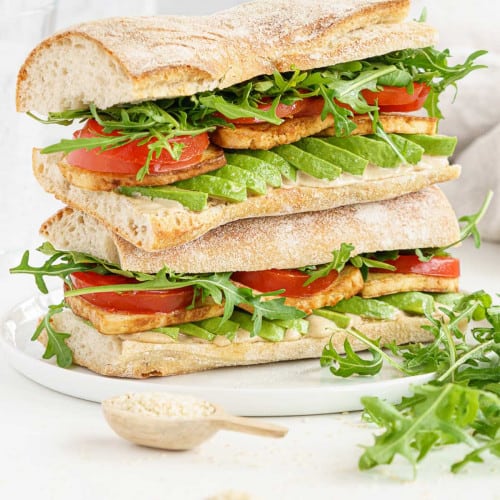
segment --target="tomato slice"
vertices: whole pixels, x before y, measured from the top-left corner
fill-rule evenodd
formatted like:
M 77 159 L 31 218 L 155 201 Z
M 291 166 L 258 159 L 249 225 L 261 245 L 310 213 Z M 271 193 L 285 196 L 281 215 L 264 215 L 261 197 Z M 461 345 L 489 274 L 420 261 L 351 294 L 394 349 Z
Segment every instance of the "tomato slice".
M 269 292 L 284 289 L 285 291 L 282 295 L 288 297 L 300 297 L 313 295 L 327 288 L 338 278 L 338 271 L 332 271 L 326 276 L 318 279 L 305 287 L 304 284 L 310 276 L 306 273 L 301 271 L 295 270 L 269 269 L 271 270 L 248 272 L 236 272 L 232 274 L 231 279 L 255 290 L 262 292 Z
M 289 105 L 280 102 L 276 108 L 276 116 L 279 118 L 283 118 L 295 115 L 304 107 L 306 99 L 300 99 Z M 254 117 L 246 117 L 231 119 L 226 117 L 220 113 L 215 113 L 215 116 L 222 117 L 229 123 L 239 125 L 263 123 L 267 121 Z M 267 99 L 256 107 L 260 110 L 265 111 L 270 109 L 272 105 L 271 99 Z
M 112 311 L 118 311 L 128 313 L 146 314 L 161 313 L 169 313 L 176 310 L 183 309 L 192 303 L 194 292 L 193 287 L 184 287 L 179 289 L 144 291 L 110 292 L 83 294 L 82 298 L 99 307 Z M 136 283 L 139 282 L 132 278 L 128 278 L 118 275 L 103 275 L 89 271 L 87 272 L 76 272 L 71 274 L 72 285 L 77 289 L 100 286 Z
M 67 161 L 72 165 L 88 170 L 100 172 L 123 174 L 136 174 L 146 162 L 149 151 L 147 144 L 157 141 L 153 139 L 146 144 L 140 145 L 141 140 L 136 140 L 124 146 L 109 149 L 102 151 L 99 147 L 91 150 L 80 149 L 70 152 L 67 156 Z M 199 162 L 203 153 L 209 145 L 209 140 L 207 132 L 194 136 L 181 136 L 170 139 L 170 143 L 182 143 L 184 147 L 179 160 L 174 160 L 168 151 L 163 150 L 157 159 L 154 154 L 149 168 L 150 175 L 187 167 Z M 109 134 L 104 134 L 102 126 L 92 119 L 87 121 L 82 129 L 74 133 L 74 138 L 90 138 L 102 135 L 109 136 L 119 136 L 121 132 L 115 131 Z
M 321 115 L 324 105 L 324 97 L 313 97 L 311 98 L 304 99 L 304 107 L 294 116 L 299 117 L 315 116 Z M 347 109 L 356 114 L 352 108 L 347 104 L 341 102 L 335 99 L 335 103 L 340 107 Z
M 434 257 L 428 262 L 421 262 L 416 255 L 400 255 L 397 259 L 384 261 L 386 263 L 395 266 L 397 270 L 393 271 L 382 269 L 373 269 L 377 273 L 389 273 L 393 272 L 405 274 L 418 274 L 439 277 L 456 278 L 460 276 L 460 260 L 452 257 L 442 257 L 438 256 Z
M 374 105 L 378 102 L 380 112 L 399 112 L 414 111 L 420 109 L 423 105 L 430 91 L 430 87 L 423 83 L 414 83 L 414 93 L 410 95 L 405 87 L 383 86 L 382 90 L 374 92 L 366 89 L 362 90 L 361 93 L 366 101 L 370 105 Z

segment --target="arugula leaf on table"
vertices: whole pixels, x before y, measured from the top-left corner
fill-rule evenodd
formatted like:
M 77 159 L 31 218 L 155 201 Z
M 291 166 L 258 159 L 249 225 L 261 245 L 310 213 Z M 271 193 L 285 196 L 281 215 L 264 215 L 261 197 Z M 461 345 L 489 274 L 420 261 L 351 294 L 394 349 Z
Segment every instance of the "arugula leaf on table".
M 424 459 L 430 450 L 437 446 L 463 443 L 475 449 L 471 456 L 452 466 L 452 471 L 456 472 L 469 461 L 479 457 L 479 454 L 488 449 L 495 449 L 499 445 L 492 440 L 485 445 L 480 444 L 484 441 L 483 436 L 473 436 L 470 430 L 476 423 L 484 422 L 499 429 L 498 415 L 493 414 L 489 409 L 493 404 L 500 413 L 500 398 L 492 393 L 456 384 L 449 383 L 444 385 L 435 385 L 429 384 L 413 387 L 414 395 L 410 398 L 405 398 L 400 409 L 376 397 L 363 397 L 362 401 L 367 417 L 385 430 L 382 434 L 376 436 L 374 445 L 366 448 L 359 461 L 360 470 L 367 470 L 379 465 L 392 463 L 396 455 L 401 455 L 413 465 L 414 471 L 417 463 Z
M 415 467 L 434 447 L 463 443 L 473 449 L 460 461 L 452 465 L 451 471 L 458 472 L 468 463 L 483 461 L 482 456 L 488 451 L 499 458 L 500 420 L 500 306 L 492 305 L 492 298 L 482 290 L 464 297 L 451 308 L 439 307 L 440 316 L 424 311 L 429 324 L 422 327 L 434 336 L 434 341 L 425 345 L 420 344 L 380 346 L 379 342 L 368 338 L 356 330 L 347 330 L 347 334 L 362 342 L 372 353 L 372 366 L 365 366 L 358 361 L 359 356 L 346 348 L 346 355 L 341 355 L 333 348 L 331 339 L 323 351 L 322 366 L 334 366 L 332 373 L 337 376 L 370 375 L 378 373 L 382 364 L 375 366 L 374 352 L 378 353 L 377 360 L 389 362 L 403 373 L 413 375 L 436 372 L 434 382 L 413 388 L 413 395 L 403 399 L 399 405 L 392 405 L 375 396 L 362 398 L 366 418 L 383 429 L 382 434 L 376 436 L 374 444 L 366 448 L 359 462 L 360 469 L 364 470 L 392 462 L 396 455 L 404 456 Z M 475 343 L 468 343 L 463 332 L 465 322 L 485 319 L 488 324 L 471 328 Z M 400 363 L 385 353 L 382 347 L 389 347 L 393 355 L 401 359 Z

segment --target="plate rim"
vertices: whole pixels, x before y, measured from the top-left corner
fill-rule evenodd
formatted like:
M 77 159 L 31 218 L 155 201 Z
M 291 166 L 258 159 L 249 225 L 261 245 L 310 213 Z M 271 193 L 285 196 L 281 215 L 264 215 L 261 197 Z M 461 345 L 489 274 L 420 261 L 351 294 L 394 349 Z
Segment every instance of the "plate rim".
M 351 385 L 319 384 L 315 387 L 284 387 L 268 386 L 208 387 L 198 383 L 188 386 L 171 383 L 162 384 L 158 382 L 150 383 L 151 379 L 136 379 L 112 377 L 106 377 L 79 366 L 67 369 L 61 368 L 52 362 L 41 357 L 37 358 L 16 343 L 16 336 L 21 334 L 19 328 L 37 319 L 32 317 L 16 321 L 12 317 L 15 313 L 32 304 L 42 307 L 40 302 L 53 303 L 55 296 L 61 297 L 60 290 L 50 290 L 47 295 L 38 294 L 32 295 L 9 309 L 0 319 L 0 344 L 7 355 L 9 364 L 18 372 L 38 384 L 69 396 L 96 402 L 102 401 L 103 397 L 89 397 L 88 391 L 81 387 L 84 381 L 91 385 L 102 379 L 107 380 L 105 385 L 112 388 L 124 385 L 135 387 L 132 391 L 128 389 L 121 392 L 144 392 L 148 385 L 151 392 L 166 392 L 190 394 L 197 396 L 208 391 L 208 396 L 204 396 L 219 404 L 221 398 L 238 395 L 232 407 L 225 402 L 224 406 L 233 413 L 249 416 L 277 416 L 322 414 L 361 410 L 362 406 L 360 399 L 361 395 L 357 397 L 358 402 L 352 401 L 357 398 L 352 393 L 363 391 L 372 394 L 375 390 L 393 402 L 400 400 L 402 395 L 407 394 L 411 386 L 429 381 L 434 377 L 432 373 L 413 376 L 399 376 L 382 380 L 366 381 L 368 377 L 363 377 L 364 383 Z M 328 400 L 328 396 L 340 395 L 350 401 L 342 408 L 334 401 L 327 401 L 323 404 L 305 405 L 292 411 L 294 405 L 283 403 L 283 399 L 288 399 L 299 392 L 306 392 L 313 400 L 321 396 Z M 266 405 L 259 404 L 255 405 L 243 404 L 246 398 L 263 398 L 267 401 Z M 72 384 L 59 378 L 60 370 L 68 370 L 69 376 L 77 383 Z M 14 322 L 16 329 L 8 331 L 8 322 Z M 63 390 L 65 385 L 76 386 L 76 390 Z M 114 390 L 108 389 L 100 391 L 116 394 Z M 395 397 L 387 396 L 386 392 L 395 392 Z M 174 377 L 164 377 L 163 380 L 173 381 Z M 35 373 L 43 372 L 41 378 L 35 377 Z M 229 367 L 225 369 L 237 370 L 239 367 Z M 14 338 L 9 339 L 8 334 L 13 334 Z M 161 376 L 152 380 L 162 380 Z M 264 367 L 269 365 L 262 364 L 257 366 Z M 273 403 L 274 398 L 280 400 Z M 277 366 L 278 362 L 270 365 Z

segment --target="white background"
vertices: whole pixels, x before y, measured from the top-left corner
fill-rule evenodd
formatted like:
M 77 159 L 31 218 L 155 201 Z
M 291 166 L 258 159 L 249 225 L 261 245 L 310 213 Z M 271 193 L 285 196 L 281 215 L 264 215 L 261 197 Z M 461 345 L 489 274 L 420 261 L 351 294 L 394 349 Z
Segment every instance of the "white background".
M 438 453 L 421 467 L 417 482 L 411 481 L 407 470 L 399 466 L 367 474 L 357 472 L 358 443 L 369 443 L 371 430 L 359 424 L 359 415 L 349 415 L 274 419 L 290 428 L 290 435 L 280 442 L 222 432 L 200 449 L 187 453 L 166 453 L 132 446 L 116 438 L 106 426 L 97 405 L 65 397 L 37 386 L 2 363 L 0 367 L 0 451 L 0 498 L 143 499 L 199 499 L 230 491 L 243 492 L 249 496 L 222 496 L 218 498 L 382 498 L 470 498 L 474 495 L 483 499 L 498 498 L 500 469 L 491 462 L 484 466 L 473 466 L 457 477 L 450 475 L 447 467 L 452 457 Z M 478 48 L 488 48 L 492 53 L 487 59 L 491 69 L 471 77 L 461 84 L 455 104 L 445 106 L 446 119 L 440 131 L 459 135 L 462 148 L 473 146 L 475 138 L 488 134 L 500 120 L 498 93 L 499 75 L 499 4 L 491 0 L 440 0 L 415 3 L 414 12 L 417 17 L 422 4 L 428 3 L 429 21 L 441 30 L 441 47 L 452 46 L 454 54 L 461 57 Z M 14 263 L 15 255 L 1 252 L 35 245 L 38 225 L 59 206 L 35 184 L 29 164 L 13 164 L 3 157 L 0 188 L 0 314 L 35 291 L 30 279 L 7 277 L 6 268 Z M 62 0 L 59 5 L 57 28 L 96 17 L 160 13 L 191 14 L 208 13 L 236 3 L 231 1 L 144 1 Z M 497 159 L 473 151 L 463 155 L 469 160 L 464 169 L 472 174 L 473 180 L 462 179 L 454 193 L 457 211 L 468 212 L 470 203 L 477 205 L 481 191 L 499 183 Z M 489 247 L 487 260 L 465 252 L 464 266 L 468 266 L 466 287 L 479 288 L 476 276 L 486 276 L 492 292 L 500 276 L 497 247 Z M 22 147 L 29 148 L 40 139 L 35 133 L 24 136 Z M 482 150 L 491 153 L 491 145 L 500 141 L 494 137 Z M 493 238 L 500 233 L 493 225 L 490 233 Z M 477 194 L 470 194 L 473 181 Z M 14 106 L 5 100 L 3 106 Z

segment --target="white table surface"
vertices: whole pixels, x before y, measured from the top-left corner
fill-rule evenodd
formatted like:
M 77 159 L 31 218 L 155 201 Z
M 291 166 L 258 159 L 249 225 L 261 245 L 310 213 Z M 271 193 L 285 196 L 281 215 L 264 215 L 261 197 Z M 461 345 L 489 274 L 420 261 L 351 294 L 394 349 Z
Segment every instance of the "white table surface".
M 55 393 L 26 379 L 3 361 L 0 365 L 0 451 L 0 499 L 148 499 L 162 499 L 255 498 L 260 499 L 347 498 L 383 498 L 427 499 L 468 498 L 480 494 L 481 500 L 500 498 L 500 462 L 489 459 L 485 465 L 470 465 L 464 473 L 454 475 L 449 472 L 449 464 L 464 454 L 465 450 L 435 452 L 419 467 L 417 480 L 413 480 L 411 470 L 403 461 L 368 473 L 358 472 L 359 445 L 371 443 L 372 428 L 360 423 L 360 413 L 269 419 L 290 428 L 285 439 L 276 440 L 222 431 L 199 448 L 188 452 L 167 452 L 135 446 L 117 437 L 103 419 L 99 405 Z M 500 246 L 486 244 L 477 252 L 467 244 L 455 252 L 462 260 L 463 273 L 462 286 L 470 290 L 484 288 L 490 292 L 500 289 Z M 16 264 L 19 256 L 4 255 L 0 268 L 0 313 L 5 314 L 13 305 L 35 293 L 31 277 L 7 275 L 6 267 Z

